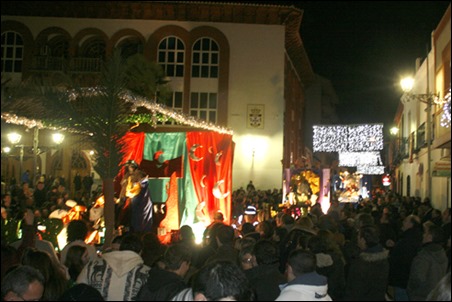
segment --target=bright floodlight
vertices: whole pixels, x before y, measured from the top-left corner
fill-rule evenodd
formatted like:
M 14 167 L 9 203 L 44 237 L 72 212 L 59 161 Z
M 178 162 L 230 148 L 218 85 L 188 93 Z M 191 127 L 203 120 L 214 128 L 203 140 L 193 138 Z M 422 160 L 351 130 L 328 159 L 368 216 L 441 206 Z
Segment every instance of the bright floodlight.
M 19 134 L 15 132 L 11 133 L 10 132 L 7 136 L 9 141 L 13 144 L 18 144 L 20 141 L 22 136 Z
M 410 92 L 412 89 L 414 85 L 414 79 L 411 77 L 404 77 L 400 82 L 401 87 L 404 92 Z
M 62 143 L 65 137 L 63 134 L 59 133 L 54 133 L 53 136 L 53 140 L 57 145 L 58 143 L 58 145 Z
M 393 126 L 390 130 L 390 134 L 394 136 L 398 134 L 399 130 L 399 128 L 394 126 L 394 128 Z

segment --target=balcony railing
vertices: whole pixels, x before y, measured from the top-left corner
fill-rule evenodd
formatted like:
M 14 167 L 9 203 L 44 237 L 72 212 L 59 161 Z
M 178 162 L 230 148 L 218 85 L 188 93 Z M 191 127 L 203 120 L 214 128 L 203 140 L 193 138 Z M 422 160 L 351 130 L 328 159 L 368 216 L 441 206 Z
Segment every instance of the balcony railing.
M 70 72 L 83 73 L 85 72 L 90 73 L 97 73 L 101 71 L 103 60 L 99 58 L 75 58 L 67 59 L 62 57 L 40 56 L 33 57 L 32 70 L 37 71 L 63 71 L 68 66 Z

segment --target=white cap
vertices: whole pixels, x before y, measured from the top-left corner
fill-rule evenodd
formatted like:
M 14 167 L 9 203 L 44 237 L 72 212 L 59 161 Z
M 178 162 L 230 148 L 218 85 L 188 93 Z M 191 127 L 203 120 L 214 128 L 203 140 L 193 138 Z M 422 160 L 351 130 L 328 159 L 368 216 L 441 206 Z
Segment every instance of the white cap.
M 256 207 L 250 205 L 248 206 L 247 207 L 244 212 L 245 215 L 256 215 L 257 213 Z

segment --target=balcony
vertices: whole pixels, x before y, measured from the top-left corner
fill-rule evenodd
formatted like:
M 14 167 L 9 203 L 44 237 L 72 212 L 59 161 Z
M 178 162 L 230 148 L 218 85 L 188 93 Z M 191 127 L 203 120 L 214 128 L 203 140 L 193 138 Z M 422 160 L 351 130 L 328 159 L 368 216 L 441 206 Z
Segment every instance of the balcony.
M 103 63 L 103 60 L 99 58 L 79 58 L 81 57 L 67 59 L 63 57 L 39 56 L 33 57 L 31 70 L 39 72 L 50 71 L 62 71 L 69 67 L 68 70 L 73 73 L 98 73 L 101 71 L 101 67 Z

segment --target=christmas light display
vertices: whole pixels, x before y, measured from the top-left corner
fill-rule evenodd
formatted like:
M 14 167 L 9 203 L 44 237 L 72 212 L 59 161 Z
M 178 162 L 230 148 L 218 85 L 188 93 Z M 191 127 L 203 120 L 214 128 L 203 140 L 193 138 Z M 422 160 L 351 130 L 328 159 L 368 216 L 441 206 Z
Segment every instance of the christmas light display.
M 372 152 L 339 152 L 339 166 L 351 167 L 364 166 L 376 166 L 381 165 L 381 157 L 379 151 L 374 151 Z
M 443 111 L 441 115 L 441 118 L 440 123 L 442 127 L 449 128 L 451 124 L 451 91 L 449 88 L 449 91 L 447 95 L 445 97 L 445 102 L 443 106 Z
M 357 173 L 368 175 L 380 175 L 384 174 L 384 166 L 357 166 Z
M 313 126 L 313 152 L 345 152 L 372 151 L 383 150 L 383 124 L 360 124 L 358 125 L 340 125 L 318 126 Z
M 148 123 L 155 128 L 159 122 L 164 122 L 172 120 L 180 124 L 212 131 L 220 133 L 232 135 L 234 131 L 214 124 L 199 120 L 192 116 L 188 116 L 180 112 L 175 111 L 173 108 L 169 108 L 152 100 L 142 97 L 134 95 L 130 92 L 126 91 L 120 94 L 120 97 L 123 101 L 132 103 L 131 113 L 131 117 L 127 118 L 125 122 L 144 123 Z M 61 127 L 56 127 L 45 125 L 42 121 L 30 119 L 18 116 L 14 114 L 6 113 L 2 113 L 1 118 L 7 123 L 22 125 L 28 128 L 32 128 L 36 127 L 40 129 L 45 128 L 55 130 L 63 130 L 71 132 L 80 133 L 79 131 Z M 82 93 L 84 97 L 95 96 L 104 93 L 101 88 L 95 87 L 82 89 Z M 144 107 L 150 111 L 150 115 L 138 115 L 135 119 L 133 113 L 140 107 Z M 67 92 L 68 101 L 76 101 L 80 94 L 73 90 L 72 90 Z

